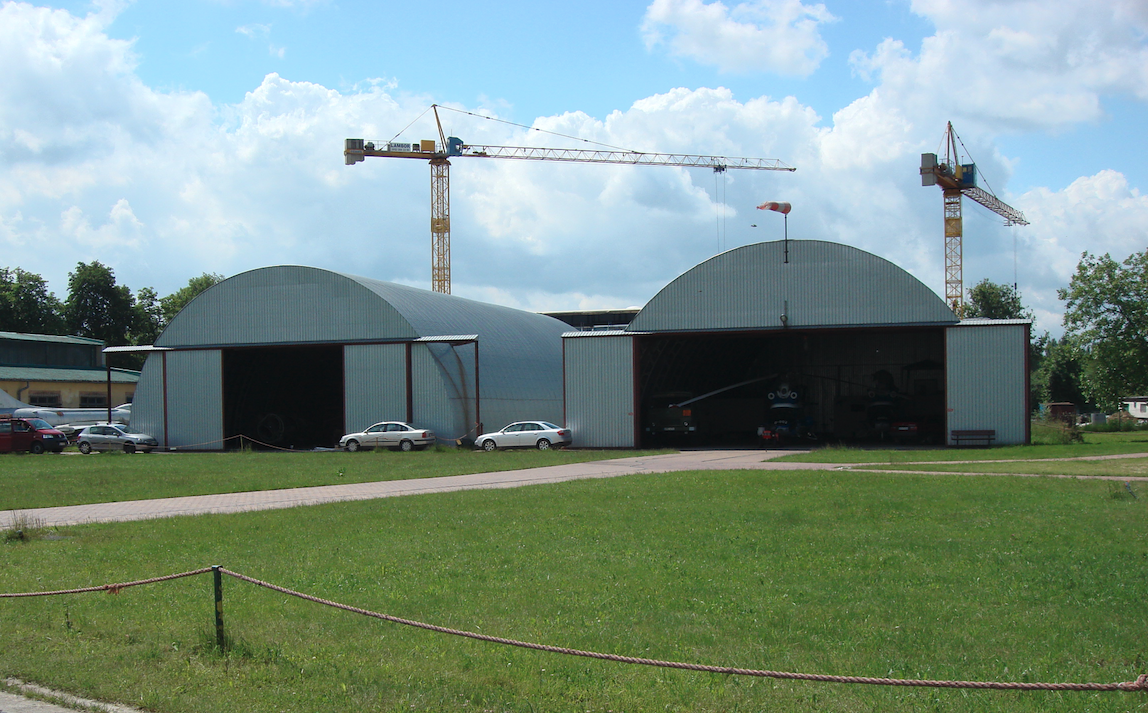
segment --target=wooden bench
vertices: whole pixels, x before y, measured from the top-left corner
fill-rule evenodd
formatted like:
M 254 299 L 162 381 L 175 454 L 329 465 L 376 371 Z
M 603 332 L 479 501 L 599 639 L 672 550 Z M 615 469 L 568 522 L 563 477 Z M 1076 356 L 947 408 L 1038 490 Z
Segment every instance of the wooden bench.
M 966 442 L 983 443 L 984 446 L 990 446 L 995 441 L 996 435 L 995 430 L 987 429 L 983 430 L 951 430 L 951 440 L 954 446 L 958 446 L 966 445 Z

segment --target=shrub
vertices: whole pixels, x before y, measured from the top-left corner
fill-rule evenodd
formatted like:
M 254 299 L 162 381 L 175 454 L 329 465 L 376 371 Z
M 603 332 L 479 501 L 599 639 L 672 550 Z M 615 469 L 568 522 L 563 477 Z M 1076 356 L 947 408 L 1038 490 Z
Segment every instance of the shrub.
M 1032 425 L 1031 442 L 1035 445 L 1066 445 L 1078 443 L 1083 443 L 1083 435 L 1080 428 L 1074 424 L 1057 419 L 1039 418 L 1033 421 Z

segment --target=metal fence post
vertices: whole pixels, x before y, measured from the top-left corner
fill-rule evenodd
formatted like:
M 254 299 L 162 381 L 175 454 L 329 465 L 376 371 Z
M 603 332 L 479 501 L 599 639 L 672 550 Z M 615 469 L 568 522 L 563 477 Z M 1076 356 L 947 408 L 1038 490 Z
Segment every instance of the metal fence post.
M 223 601 L 222 574 L 220 565 L 212 566 L 214 585 L 215 617 L 216 639 L 218 647 L 222 651 L 226 651 L 226 642 L 223 618 Z

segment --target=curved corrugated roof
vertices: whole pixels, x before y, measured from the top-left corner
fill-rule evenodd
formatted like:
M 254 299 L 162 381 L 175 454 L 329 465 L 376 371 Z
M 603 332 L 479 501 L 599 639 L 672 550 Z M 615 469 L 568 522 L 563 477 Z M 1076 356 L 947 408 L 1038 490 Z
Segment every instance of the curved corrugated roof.
M 955 324 L 959 320 L 936 294 L 906 271 L 883 258 L 850 246 L 823 241 L 789 240 L 787 263 L 785 241 L 753 244 L 722 253 L 690 269 L 661 290 L 630 323 L 626 331 L 696 331 L 908 325 Z
M 302 266 L 276 266 L 247 271 L 223 281 L 203 292 L 176 316 L 156 341 L 156 346 L 173 347 L 242 346 L 404 340 L 441 335 L 479 333 L 484 341 L 489 337 L 517 339 L 559 335 L 569 327 L 558 320 L 538 314 L 328 270 Z
M 259 268 L 227 279 L 200 294 L 177 315 L 156 341 L 156 346 L 179 348 L 348 343 L 411 339 L 449 335 L 478 334 L 483 398 L 509 398 L 557 389 L 560 397 L 561 361 L 561 335 L 570 326 L 551 317 L 401 285 L 301 265 Z

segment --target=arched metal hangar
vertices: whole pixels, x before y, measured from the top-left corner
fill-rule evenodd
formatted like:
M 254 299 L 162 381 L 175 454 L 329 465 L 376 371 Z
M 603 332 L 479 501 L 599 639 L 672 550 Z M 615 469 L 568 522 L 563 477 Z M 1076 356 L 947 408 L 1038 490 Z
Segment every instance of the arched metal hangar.
M 274 446 L 303 448 L 335 446 L 340 436 L 383 420 L 402 420 L 434 430 L 442 441 L 475 436 L 480 421 L 496 428 L 523 417 L 559 421 L 562 416 L 561 333 L 569 327 L 551 317 L 312 267 L 278 266 L 249 271 L 225 280 L 202 293 L 172 320 L 147 358 L 133 405 L 132 428 L 157 436 L 162 446 L 209 449 L 234 447 L 240 434 Z
M 992 431 L 995 443 L 1028 443 L 1028 321 L 959 320 L 940 298 L 917 279 L 889 261 L 853 247 L 821 241 L 790 240 L 749 245 L 720 254 L 686 272 L 660 291 L 623 330 L 568 332 L 563 338 L 566 422 L 580 446 L 621 447 L 676 445 L 760 444 L 764 438 L 783 443 L 809 443 L 819 441 L 948 443 L 954 430 Z

